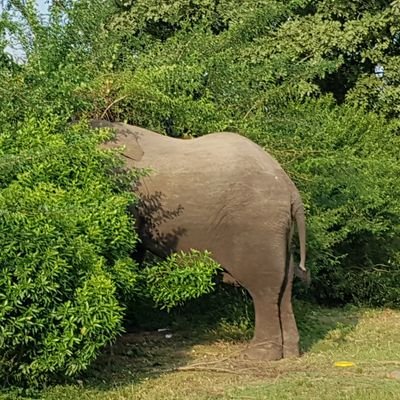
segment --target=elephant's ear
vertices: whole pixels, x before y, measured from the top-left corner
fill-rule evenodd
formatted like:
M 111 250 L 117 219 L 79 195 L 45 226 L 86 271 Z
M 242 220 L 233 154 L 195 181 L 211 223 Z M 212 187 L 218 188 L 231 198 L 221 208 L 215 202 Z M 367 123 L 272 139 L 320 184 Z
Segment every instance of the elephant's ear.
M 137 134 L 133 132 L 126 128 L 124 124 L 120 123 L 113 123 L 108 121 L 100 120 L 91 120 L 90 125 L 94 128 L 112 128 L 115 132 L 115 136 L 109 141 L 98 146 L 102 149 L 108 149 L 124 147 L 122 155 L 128 159 L 134 161 L 140 161 L 144 154 L 144 152 L 139 143 Z M 132 164 L 127 159 L 127 165 Z

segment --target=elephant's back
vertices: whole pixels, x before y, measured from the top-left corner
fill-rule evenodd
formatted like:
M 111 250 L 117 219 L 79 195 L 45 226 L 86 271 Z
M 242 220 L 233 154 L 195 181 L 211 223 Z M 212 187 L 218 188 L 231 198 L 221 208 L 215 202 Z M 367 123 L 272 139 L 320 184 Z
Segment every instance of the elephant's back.
M 156 134 L 148 135 L 144 144 L 145 154 L 139 166 L 148 167 L 170 171 L 174 173 L 188 173 L 193 174 L 201 171 L 208 172 L 213 176 L 233 172 L 238 176 L 243 174 L 252 173 L 256 170 L 265 174 L 279 175 L 284 171 L 276 160 L 259 146 L 250 140 L 236 133 L 221 132 L 208 134 L 198 138 L 185 140 L 172 138 Z
M 215 204 L 225 201 L 241 204 L 250 203 L 257 197 L 272 202 L 277 201 L 289 204 L 293 185 L 277 161 L 260 147 L 248 139 L 235 133 L 224 132 L 210 134 L 194 139 L 182 140 L 163 137 L 163 142 L 151 151 L 145 151 L 139 166 L 151 169 L 150 175 L 143 179 L 142 191 L 148 194 L 160 189 L 166 193 L 171 193 L 188 203 L 199 203 L 208 208 Z
M 213 149 L 214 155 L 215 157 L 225 161 L 240 164 L 242 169 L 248 167 L 252 169 L 256 168 L 265 172 L 273 173 L 283 171 L 279 163 L 266 151 L 261 147 L 249 139 L 239 134 L 230 132 L 217 132 L 195 139 L 198 143 L 199 147 L 203 147 Z M 192 144 L 195 148 L 195 143 Z
M 196 174 L 209 175 L 210 179 L 232 174 L 238 177 L 254 174 L 254 170 L 266 175 L 277 176 L 286 175 L 279 164 L 273 157 L 252 141 L 236 133 L 226 132 L 212 133 L 197 138 L 184 140 L 170 137 L 136 126 L 120 123 L 112 123 L 105 121 L 92 121 L 92 126 L 114 128 L 117 132 L 117 138 L 102 147 L 109 148 L 117 146 L 126 146 L 128 155 L 126 160 L 128 167 L 151 168 L 154 173 L 161 174 L 168 173 L 176 176 L 181 174 L 195 176 Z
M 221 238 L 232 234 L 232 243 L 238 240 L 237 233 L 247 235 L 259 228 L 261 237 L 278 226 L 286 230 L 290 223 L 291 195 L 290 180 L 276 161 L 260 147 L 249 140 L 237 134 L 224 132 L 211 134 L 195 139 L 181 140 L 164 137 L 161 145 L 151 146 L 152 150 L 147 149 L 150 142 L 143 143 L 144 153 L 139 166 L 152 169 L 150 174 L 142 179 L 139 188 L 143 213 L 150 222 L 150 237 L 157 237 L 156 243 L 168 243 L 167 247 L 176 249 L 187 250 L 196 243 L 197 248 L 217 251 L 211 246 Z

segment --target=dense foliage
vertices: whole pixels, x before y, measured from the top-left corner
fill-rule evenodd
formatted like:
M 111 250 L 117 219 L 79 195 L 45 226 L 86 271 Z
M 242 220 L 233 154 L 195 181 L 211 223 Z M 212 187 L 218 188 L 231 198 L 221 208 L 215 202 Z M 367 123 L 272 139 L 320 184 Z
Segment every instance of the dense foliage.
M 114 159 L 100 154 L 94 147 L 99 138 L 83 126 L 66 127 L 55 117 L 44 120 L 29 119 L 20 124 L 9 124 L 3 120 L 1 124 L 0 149 L 0 247 L 0 380 L 6 384 L 26 382 L 32 385 L 46 381 L 49 376 L 61 373 L 72 375 L 86 368 L 104 345 L 114 339 L 121 330 L 123 310 L 120 300 L 124 292 L 131 290 L 137 279 L 136 266 L 128 255 L 137 240 L 125 208 L 133 202 L 133 196 L 123 193 L 121 184 L 110 179 L 107 172 L 116 166 Z
M 307 208 L 309 241 L 309 267 L 313 272 L 312 296 L 325 302 L 399 305 L 400 293 L 400 154 L 399 150 L 400 58 L 400 1 L 352 0 L 166 0 L 67 0 L 51 2 L 48 18 L 40 18 L 34 1 L 9 0 L 0 17 L 0 241 L 2 252 L 0 259 L 0 377 L 11 376 L 13 381 L 38 381 L 58 372 L 72 374 L 84 368 L 103 344 L 114 338 L 120 328 L 124 301 L 138 290 L 168 307 L 213 285 L 206 275 L 186 275 L 174 258 L 147 270 L 152 286 L 144 288 L 137 267 L 128 259 L 136 240 L 126 209 L 134 200 L 129 191 L 134 176 L 110 173 L 119 162 L 111 155 L 98 152 L 95 145 L 104 138 L 88 130 L 84 123 L 71 125 L 73 121 L 92 117 L 122 120 L 174 136 L 195 136 L 223 130 L 238 131 L 266 148 L 280 161 L 301 190 Z M 4 50 L 17 42 L 24 62 L 15 62 Z M 178 293 L 176 283 L 182 276 L 195 288 Z M 171 280 L 162 280 L 169 270 Z M 195 272 L 200 260 L 196 259 L 193 264 Z
M 160 308 L 165 308 L 169 310 L 178 305 L 182 304 L 186 301 L 197 297 L 201 294 L 208 293 L 213 289 L 215 283 L 213 278 L 220 267 L 212 258 L 209 252 L 202 253 L 193 249 L 189 253 L 180 252 L 174 253 L 167 258 L 154 265 L 148 266 L 141 272 L 141 278 L 145 280 L 145 285 L 148 286 L 148 294 Z
M 106 344 L 114 340 L 121 331 L 126 304 L 134 304 L 134 296 L 145 295 L 147 289 L 143 275 L 130 256 L 134 249 L 136 241 L 134 222 L 128 210 L 136 201 L 131 189 L 137 178 L 136 172 L 129 173 L 121 169 L 122 162 L 111 153 L 103 153 L 95 146 L 107 138 L 108 132 L 91 131 L 85 122 L 70 124 L 77 117 L 94 107 L 82 94 L 93 78 L 108 67 L 108 42 L 92 32 L 82 30 L 103 24 L 102 18 L 109 17 L 109 9 L 105 8 L 102 15 L 88 12 L 88 4 L 76 4 L 69 11 L 67 24 L 65 14 L 54 7 L 48 25 L 39 21 L 33 2 L 13 2 L 9 13 L 3 14 L 0 26 L 8 28 L 23 46 L 26 62 L 18 65 L 5 53 L 0 66 L 0 345 L 0 384 L 34 386 L 63 375 L 72 376 L 86 369 Z M 198 296 L 213 286 L 209 271 L 204 271 L 205 282 L 197 271 L 198 283 L 188 288 L 174 287 L 174 297 L 185 299 Z M 11 11 L 20 10 L 19 22 L 11 19 Z M 191 264 L 189 259 L 186 268 L 179 266 L 182 272 L 190 275 Z M 169 261 L 170 272 L 174 272 L 174 262 Z M 1 45 L 7 43 L 3 30 Z M 79 42 L 79 34 L 88 34 Z M 153 270 L 152 279 L 158 279 Z

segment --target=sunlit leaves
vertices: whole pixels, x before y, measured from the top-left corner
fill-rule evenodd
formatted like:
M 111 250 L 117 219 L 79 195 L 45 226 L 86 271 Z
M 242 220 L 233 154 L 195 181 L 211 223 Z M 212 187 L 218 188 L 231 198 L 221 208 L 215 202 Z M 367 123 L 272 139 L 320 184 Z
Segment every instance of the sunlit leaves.
M 0 147 L 0 245 L 2 250 L 0 254 L 0 376 L 3 383 L 35 386 L 59 374 L 73 375 L 86 368 L 104 345 L 113 340 L 121 330 L 123 311 L 120 300 L 131 291 L 136 281 L 137 272 L 135 263 L 128 258 L 137 240 L 127 209 L 134 201 L 133 195 L 124 192 L 125 188 L 109 177 L 118 162 L 107 155 L 102 155 L 95 146 L 103 137 L 91 132 L 84 124 L 69 126 L 56 116 L 43 120 L 29 119 L 17 126 L 2 120 Z
M 196 298 L 205 293 L 209 293 L 213 288 L 215 284 L 214 278 L 216 274 L 221 268 L 212 258 L 210 253 L 206 252 L 203 253 L 192 249 L 190 252 L 186 253 L 181 252 L 173 254 L 165 260 L 143 270 L 141 274 L 147 288 L 148 293 L 158 306 L 169 309 L 181 304 L 190 299 Z

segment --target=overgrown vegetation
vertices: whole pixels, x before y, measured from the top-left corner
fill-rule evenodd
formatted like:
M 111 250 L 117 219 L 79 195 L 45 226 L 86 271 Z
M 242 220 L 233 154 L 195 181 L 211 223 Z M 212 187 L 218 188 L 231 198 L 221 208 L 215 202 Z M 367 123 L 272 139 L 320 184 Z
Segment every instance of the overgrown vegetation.
M 212 259 L 210 252 L 202 252 L 192 249 L 189 253 L 180 252 L 174 253 L 166 259 L 159 262 L 154 265 L 148 266 L 141 271 L 141 277 L 145 282 L 148 293 L 154 302 L 160 307 L 170 310 L 175 306 L 184 304 L 188 300 L 196 298 L 201 294 L 208 293 L 212 290 L 215 284 L 214 277 L 221 266 Z M 190 268 L 186 268 L 189 264 Z
M 106 171 L 117 166 L 115 160 L 96 151 L 95 146 L 99 139 L 84 126 L 64 127 L 56 117 L 44 119 L 29 119 L 20 124 L 1 124 L 0 155 L 0 241 L 1 245 L 0 264 L 0 381 L 7 384 L 26 382 L 32 385 L 45 382 L 48 377 L 60 374 L 74 375 L 87 367 L 104 345 L 114 339 L 122 329 L 123 309 L 120 300 L 125 293 L 133 290 L 137 279 L 136 266 L 129 255 L 137 239 L 125 209 L 134 201 L 133 195 L 123 192 L 120 183 L 111 181 Z
M 308 211 L 309 265 L 313 275 L 313 284 L 307 295 L 325 303 L 356 303 L 399 306 L 400 293 L 400 235 L 399 68 L 400 1 L 320 0 L 199 0 L 157 1 L 65 0 L 51 3 L 48 19 L 39 17 L 34 1 L 9 0 L 0 16 L 0 248 L 0 377 L 8 376 L 8 383 L 39 383 L 59 373 L 75 373 L 87 366 L 103 344 L 113 339 L 120 329 L 124 303 L 148 290 L 139 285 L 138 270 L 129 257 L 137 240 L 126 208 L 135 201 L 129 191 L 136 176 L 110 174 L 119 161 L 95 149 L 102 137 L 90 131 L 83 122 L 88 117 L 122 120 L 174 136 L 196 136 L 223 130 L 238 131 L 268 149 L 282 164 L 301 190 Z M 171 296 L 166 307 L 210 288 L 212 282 L 200 274 L 195 289 Z M 153 270 L 155 286 L 170 292 L 160 277 L 172 264 L 166 263 Z M 24 62 L 16 62 L 4 51 L 12 44 L 18 44 Z

